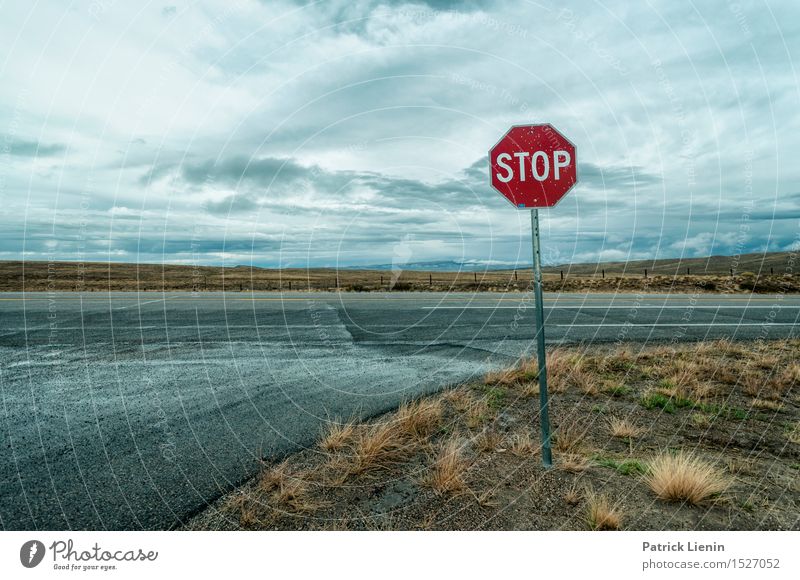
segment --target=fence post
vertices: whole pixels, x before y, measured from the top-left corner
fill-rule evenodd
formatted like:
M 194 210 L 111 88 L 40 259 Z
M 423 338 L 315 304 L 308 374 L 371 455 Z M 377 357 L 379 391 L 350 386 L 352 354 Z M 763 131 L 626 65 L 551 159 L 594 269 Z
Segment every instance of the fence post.
M 474 272 L 474 282 L 477 283 L 477 274 L 478 273 Z
M 515 269 L 514 272 L 514 278 L 516 282 L 518 279 L 517 275 L 517 271 Z
M 560 277 L 563 282 L 564 279 L 564 273 L 562 269 L 560 272 Z
M 648 276 L 647 268 L 645 268 L 644 271 L 644 278 L 647 278 Z
M 429 274 L 429 286 L 432 286 L 432 274 Z
M 380 277 L 380 286 L 382 287 L 384 283 L 383 276 L 382 274 Z
M 605 277 L 605 273 L 604 269 L 601 270 L 602 274 L 602 278 L 604 279 Z

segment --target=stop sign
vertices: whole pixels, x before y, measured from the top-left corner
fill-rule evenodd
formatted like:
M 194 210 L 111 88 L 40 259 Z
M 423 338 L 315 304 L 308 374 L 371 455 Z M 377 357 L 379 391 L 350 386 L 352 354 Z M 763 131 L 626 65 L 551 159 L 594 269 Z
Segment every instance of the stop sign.
M 577 182 L 577 167 L 575 146 L 550 124 L 513 126 L 489 152 L 492 186 L 517 208 L 524 209 L 555 206 Z

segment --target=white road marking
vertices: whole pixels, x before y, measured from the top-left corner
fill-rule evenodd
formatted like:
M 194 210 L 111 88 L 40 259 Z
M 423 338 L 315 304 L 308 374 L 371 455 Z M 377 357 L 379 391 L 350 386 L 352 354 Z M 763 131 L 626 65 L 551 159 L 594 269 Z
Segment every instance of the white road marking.
M 775 305 L 751 305 L 747 304 L 739 305 L 684 305 L 680 306 L 676 305 L 663 306 L 643 305 L 606 306 L 584 305 L 579 304 L 569 305 L 550 304 L 544 303 L 545 308 L 577 308 L 581 310 L 632 310 L 647 309 L 660 310 L 673 309 L 684 310 L 688 308 L 701 309 L 734 309 L 738 310 L 757 309 L 770 309 L 775 307 Z M 422 309 L 427 310 L 454 309 L 511 309 L 518 310 L 523 304 L 516 306 L 495 306 L 475 305 L 453 306 L 449 305 L 443 306 L 423 306 Z M 780 305 L 780 310 L 791 309 L 800 309 L 800 305 Z M 529 305 L 532 309 L 534 305 L 532 300 Z
M 796 326 L 800 328 L 800 324 L 796 323 L 780 323 L 772 322 L 750 323 L 718 323 L 714 322 L 702 323 L 607 323 L 597 322 L 599 323 L 565 324 L 549 324 L 546 326 L 565 327 L 662 327 L 745 327 L 778 326 Z

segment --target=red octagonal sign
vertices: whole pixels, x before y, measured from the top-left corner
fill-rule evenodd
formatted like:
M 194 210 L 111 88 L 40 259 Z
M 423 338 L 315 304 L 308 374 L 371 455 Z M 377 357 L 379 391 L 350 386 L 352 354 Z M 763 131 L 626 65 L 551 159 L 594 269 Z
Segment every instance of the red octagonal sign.
M 577 182 L 576 147 L 550 124 L 513 126 L 489 152 L 492 186 L 515 206 L 520 209 L 526 209 L 555 206 Z

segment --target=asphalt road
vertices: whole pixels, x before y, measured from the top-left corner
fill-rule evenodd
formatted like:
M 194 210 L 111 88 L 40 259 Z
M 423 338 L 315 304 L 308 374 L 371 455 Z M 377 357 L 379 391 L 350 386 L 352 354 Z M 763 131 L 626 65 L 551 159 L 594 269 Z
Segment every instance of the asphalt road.
M 533 310 L 529 295 L 513 294 L 190 294 L 122 293 L 44 294 L 0 294 L 0 392 L 2 407 L 0 454 L 0 526 L 4 529 L 161 529 L 175 527 L 220 494 L 256 472 L 260 457 L 273 457 L 312 444 L 326 419 L 372 415 L 394 407 L 404 398 L 466 380 L 530 351 L 533 329 Z M 744 340 L 798 336 L 799 297 L 788 296 L 546 295 L 547 342 L 679 341 L 726 337 Z

